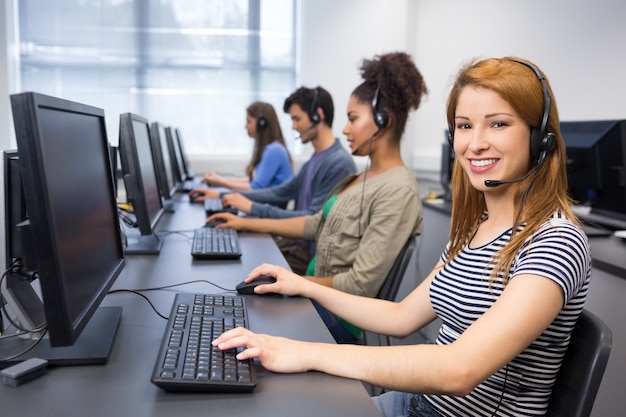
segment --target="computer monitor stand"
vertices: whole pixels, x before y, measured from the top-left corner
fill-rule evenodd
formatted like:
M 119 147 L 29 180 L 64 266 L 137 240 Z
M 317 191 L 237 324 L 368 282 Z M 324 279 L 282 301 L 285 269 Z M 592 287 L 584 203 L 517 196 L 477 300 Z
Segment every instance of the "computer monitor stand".
M 49 340 L 46 336 L 36 345 L 25 353 L 16 358 L 0 362 L 0 369 L 30 358 L 37 358 L 46 359 L 51 366 L 101 365 L 106 363 L 110 355 L 117 330 L 121 319 L 122 307 L 116 306 L 101 306 L 96 311 L 74 344 L 70 346 L 54 347 L 50 346 Z M 3 351 L 5 355 L 18 353 L 29 348 L 36 341 L 29 339 L 22 339 L 17 336 L 3 341 Z
M 126 239 L 126 246 L 123 251 L 127 255 L 157 255 L 160 253 L 163 242 L 161 238 L 154 234 L 149 235 L 129 234 L 127 232 Z

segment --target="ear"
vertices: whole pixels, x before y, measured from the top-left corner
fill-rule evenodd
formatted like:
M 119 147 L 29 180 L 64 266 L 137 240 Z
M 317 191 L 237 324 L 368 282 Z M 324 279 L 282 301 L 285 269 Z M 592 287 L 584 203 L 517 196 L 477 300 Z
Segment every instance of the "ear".
M 317 107 L 315 111 L 316 111 L 317 115 L 318 113 L 320 123 L 323 123 L 325 119 L 325 115 L 323 110 L 321 107 Z

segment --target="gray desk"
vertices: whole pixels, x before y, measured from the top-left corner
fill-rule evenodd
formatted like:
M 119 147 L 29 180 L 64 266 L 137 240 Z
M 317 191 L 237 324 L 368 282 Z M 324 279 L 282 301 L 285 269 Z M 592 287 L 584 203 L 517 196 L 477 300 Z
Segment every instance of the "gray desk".
M 339 378 L 315 372 L 285 375 L 268 372 L 257 364 L 258 386 L 253 393 L 239 394 L 166 393 L 150 383 L 150 377 L 165 324 L 164 320 L 156 315 L 145 301 L 133 293 L 108 294 L 103 304 L 123 306 L 123 315 L 109 362 L 103 366 L 51 368 L 47 375 L 19 387 L 0 386 L 0 407 L 3 416 L 135 416 L 266 416 L 271 417 L 292 415 L 307 416 L 380 416 L 360 381 Z M 137 289 L 184 282 L 196 279 L 205 279 L 227 288 L 233 288 L 254 267 L 263 261 L 287 265 L 280 252 L 268 235 L 241 234 L 242 256 L 240 261 L 192 261 L 188 238 L 179 234 L 168 234 L 159 256 L 128 256 L 126 267 L 113 288 Z M 308 299 L 281 297 L 247 296 L 251 328 L 255 331 L 312 341 L 332 342 L 332 338 Z M 175 214 L 163 217 L 158 228 L 173 231 L 190 230 L 202 224 L 204 217 L 199 205 L 177 204 Z M 173 290 L 150 291 L 146 293 L 161 313 L 168 314 L 176 291 L 223 292 L 206 284 L 193 284 Z

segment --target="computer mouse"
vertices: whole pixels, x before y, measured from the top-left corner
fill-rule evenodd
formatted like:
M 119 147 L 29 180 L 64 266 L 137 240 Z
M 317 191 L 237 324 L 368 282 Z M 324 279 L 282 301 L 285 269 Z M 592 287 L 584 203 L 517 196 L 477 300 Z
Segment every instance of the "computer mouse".
M 263 275 L 258 277 L 254 280 L 247 283 L 243 281 L 236 286 L 236 289 L 239 294 L 255 294 L 254 289 L 256 286 L 261 285 L 275 283 L 277 279 L 272 276 L 268 275 Z
M 205 223 L 204 227 L 207 227 L 212 228 L 218 225 L 226 222 L 226 220 L 218 219 L 216 219 L 209 222 Z

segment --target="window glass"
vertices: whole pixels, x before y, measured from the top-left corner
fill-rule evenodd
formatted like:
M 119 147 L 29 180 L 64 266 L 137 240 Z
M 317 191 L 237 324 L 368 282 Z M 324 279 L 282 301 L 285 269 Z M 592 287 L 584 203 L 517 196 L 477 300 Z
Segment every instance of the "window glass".
M 248 156 L 253 148 L 245 130 L 245 109 L 253 100 L 272 102 L 280 117 L 284 135 L 291 137 L 290 118 L 282 112 L 283 101 L 296 87 L 295 0 L 19 0 L 21 90 L 39 92 L 103 108 L 106 114 L 109 140 L 117 144 L 118 137 L 119 113 L 133 112 L 153 121 L 180 128 L 185 140 L 185 150 L 190 154 L 239 154 Z

